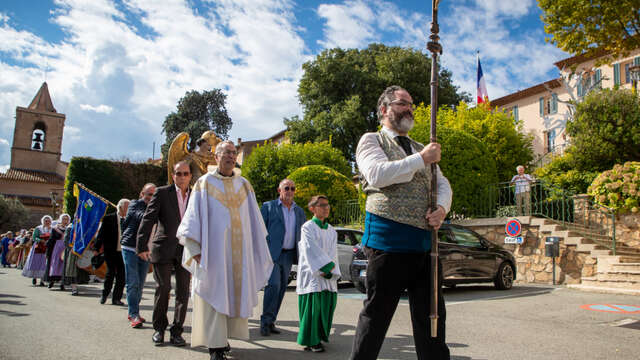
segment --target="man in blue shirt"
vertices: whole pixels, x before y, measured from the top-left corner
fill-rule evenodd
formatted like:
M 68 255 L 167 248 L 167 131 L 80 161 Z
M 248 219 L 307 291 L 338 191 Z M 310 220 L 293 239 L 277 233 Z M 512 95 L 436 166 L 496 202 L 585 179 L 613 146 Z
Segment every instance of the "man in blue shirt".
M 288 277 L 293 263 L 297 263 L 297 245 L 300 239 L 302 224 L 307 220 L 303 210 L 293 202 L 295 191 L 295 183 L 289 179 L 285 179 L 280 182 L 278 189 L 279 198 L 264 203 L 261 208 L 261 213 L 268 231 L 267 242 L 274 265 L 273 270 L 267 285 L 264 290 L 263 309 L 260 332 L 262 336 L 268 336 L 272 333 L 279 335 L 280 331 L 274 326 L 288 283 Z

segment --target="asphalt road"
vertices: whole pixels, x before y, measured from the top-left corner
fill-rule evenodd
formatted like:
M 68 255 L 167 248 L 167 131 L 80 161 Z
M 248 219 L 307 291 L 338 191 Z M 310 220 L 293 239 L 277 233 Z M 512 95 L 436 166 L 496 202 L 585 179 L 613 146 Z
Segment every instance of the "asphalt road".
M 508 291 L 498 291 L 489 286 L 477 285 L 444 290 L 447 307 L 447 341 L 452 353 L 452 359 L 462 360 L 471 359 L 609 359 L 636 360 L 640 358 L 640 313 L 615 313 L 587 310 L 580 306 L 592 304 L 640 305 L 640 297 L 586 293 L 562 287 L 542 286 L 517 286 Z M 0 359 L 209 359 L 206 348 L 154 347 L 151 341 L 153 330 L 148 322 L 142 329 L 132 329 L 128 326 L 126 307 L 98 304 L 102 284 L 81 285 L 81 296 L 72 297 L 69 292 L 31 286 L 30 279 L 22 277 L 17 269 L 0 269 Z M 285 297 L 277 326 L 283 330 L 283 334 L 264 337 L 259 336 L 259 305 L 249 321 L 251 341 L 230 341 L 232 348 L 231 359 L 274 359 L 281 360 L 307 358 L 348 359 L 363 296 L 350 286 L 341 286 L 332 334 L 325 353 L 306 354 L 296 342 L 298 319 L 296 290 L 291 286 Z M 403 299 L 396 312 L 379 359 L 415 359 L 407 301 Z M 154 280 L 148 276 L 141 307 L 143 317 L 151 319 Z M 184 338 L 189 342 L 190 320 L 188 315 Z

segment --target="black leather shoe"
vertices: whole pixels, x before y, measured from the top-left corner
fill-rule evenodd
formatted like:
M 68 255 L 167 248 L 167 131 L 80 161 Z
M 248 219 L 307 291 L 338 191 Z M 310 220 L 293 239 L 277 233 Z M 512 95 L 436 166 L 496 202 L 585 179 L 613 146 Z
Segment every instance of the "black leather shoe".
M 107 299 L 107 297 L 103 295 L 102 297 L 101 295 L 100 304 L 105 304 L 105 303 Z
M 121 306 L 126 305 L 120 300 L 113 300 L 112 303 L 112 305 L 117 305 Z
M 181 335 L 171 335 L 170 340 L 170 344 L 172 344 L 174 346 L 181 347 L 186 345 L 186 341 L 184 339 Z
M 213 360 L 227 360 L 227 358 L 224 351 L 220 350 L 217 350 L 210 355 L 210 359 Z
M 164 331 L 155 331 L 152 337 L 152 340 L 156 346 L 161 345 L 164 343 Z
M 271 333 L 270 327 L 262 327 L 261 326 L 260 331 L 261 336 L 269 336 Z
M 277 327 L 276 329 L 275 324 L 271 324 L 270 327 L 270 332 L 274 334 L 281 334 L 281 332 Z

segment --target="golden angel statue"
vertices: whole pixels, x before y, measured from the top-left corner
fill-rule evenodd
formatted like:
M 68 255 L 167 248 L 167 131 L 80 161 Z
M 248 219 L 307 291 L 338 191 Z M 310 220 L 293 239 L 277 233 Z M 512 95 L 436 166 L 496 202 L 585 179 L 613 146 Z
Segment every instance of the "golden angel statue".
M 174 165 L 180 161 L 185 160 L 189 162 L 192 173 L 191 186 L 201 176 L 206 173 L 209 165 L 216 165 L 214 153 L 216 145 L 223 140 L 216 136 L 213 131 L 209 130 L 202 134 L 202 135 L 196 142 L 197 147 L 193 152 L 189 152 L 187 146 L 190 138 L 188 133 L 182 132 L 175 137 L 170 147 L 168 154 L 168 183 L 172 185 L 173 181 L 172 175 Z

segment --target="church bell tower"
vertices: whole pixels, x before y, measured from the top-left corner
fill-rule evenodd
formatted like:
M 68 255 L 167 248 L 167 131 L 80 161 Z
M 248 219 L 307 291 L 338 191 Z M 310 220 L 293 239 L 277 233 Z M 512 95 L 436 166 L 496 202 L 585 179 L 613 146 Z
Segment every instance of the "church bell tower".
M 50 96 L 47 83 L 44 82 L 35 97 L 27 108 L 16 106 L 16 120 L 11 151 L 11 169 L 26 169 L 49 173 L 54 173 L 64 177 L 66 168 L 59 166 L 60 161 L 65 115 L 56 112 Z

